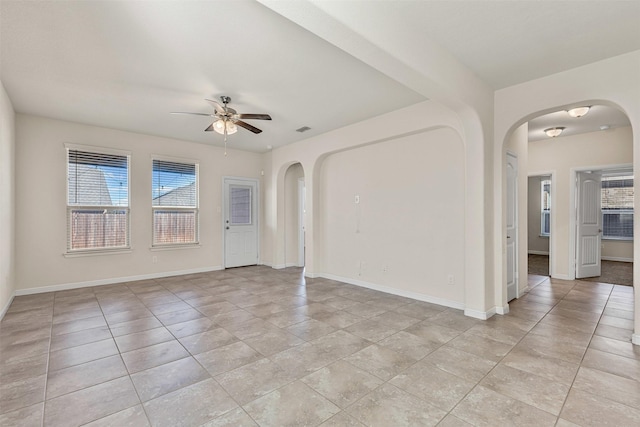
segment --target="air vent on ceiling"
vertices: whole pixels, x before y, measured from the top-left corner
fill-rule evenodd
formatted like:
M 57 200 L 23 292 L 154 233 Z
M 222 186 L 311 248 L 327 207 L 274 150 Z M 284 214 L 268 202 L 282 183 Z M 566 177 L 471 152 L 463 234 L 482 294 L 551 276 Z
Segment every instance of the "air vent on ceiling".
M 311 129 L 311 128 L 307 126 L 304 126 L 298 129 L 296 129 L 296 132 L 298 132 L 302 133 L 307 131 Z

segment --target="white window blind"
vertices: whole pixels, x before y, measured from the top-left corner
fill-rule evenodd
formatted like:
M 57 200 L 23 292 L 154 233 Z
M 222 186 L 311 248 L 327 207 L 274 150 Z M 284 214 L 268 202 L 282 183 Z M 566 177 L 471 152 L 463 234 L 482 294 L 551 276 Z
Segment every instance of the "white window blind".
M 541 181 L 541 229 L 540 236 L 550 236 L 550 201 L 551 203 L 550 191 L 551 181 L 546 179 Z
M 129 156 L 68 149 L 68 185 L 67 218 L 68 226 L 67 251 L 77 251 L 124 248 L 129 247 Z
M 602 181 L 602 194 L 603 234 L 603 238 L 608 239 L 630 240 L 633 239 L 633 233 L 634 211 L 633 207 L 634 199 L 634 189 L 633 176 L 603 176 Z
M 231 206 L 230 215 L 230 223 L 233 225 L 248 225 L 252 224 L 251 212 L 252 208 L 251 203 L 251 187 L 232 186 L 230 189 L 230 208 Z
M 153 245 L 194 244 L 198 242 L 198 202 L 197 179 L 198 165 L 194 163 L 185 163 L 153 159 L 152 193 L 153 201 L 152 205 L 153 215 Z

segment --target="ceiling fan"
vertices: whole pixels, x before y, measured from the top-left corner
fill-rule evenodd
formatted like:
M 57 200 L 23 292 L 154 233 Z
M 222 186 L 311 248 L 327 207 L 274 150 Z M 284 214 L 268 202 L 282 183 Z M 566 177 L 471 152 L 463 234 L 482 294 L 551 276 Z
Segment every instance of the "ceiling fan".
M 204 99 L 213 105 L 214 110 L 213 114 L 188 112 L 171 112 L 171 114 L 181 114 L 205 116 L 213 118 L 213 122 L 204 131 L 214 131 L 225 136 L 226 142 L 226 136 L 237 132 L 238 126 L 257 134 L 261 133 L 262 130 L 250 124 L 243 121 L 243 119 L 256 120 L 272 120 L 269 114 L 240 114 L 234 109 L 227 106 L 231 101 L 231 97 L 222 95 L 220 98 L 222 105 L 216 101 L 209 99 Z

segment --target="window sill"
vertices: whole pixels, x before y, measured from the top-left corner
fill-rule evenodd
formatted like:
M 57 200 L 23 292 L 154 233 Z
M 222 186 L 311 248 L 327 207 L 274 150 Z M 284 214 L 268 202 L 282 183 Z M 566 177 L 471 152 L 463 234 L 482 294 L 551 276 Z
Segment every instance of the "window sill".
M 551 236 L 549 235 L 544 235 L 540 234 L 539 237 L 542 238 L 548 238 Z
M 104 250 L 100 250 L 82 251 L 66 252 L 62 254 L 66 258 L 90 257 L 92 256 L 115 255 L 132 253 L 132 248 L 123 248 L 122 249 Z
M 634 239 L 632 238 L 618 237 L 605 237 L 603 236 L 601 240 L 605 241 L 622 242 L 633 242 Z
M 151 251 L 166 251 L 171 250 L 194 249 L 198 249 L 202 246 L 198 243 L 193 243 L 195 244 L 170 244 L 158 246 L 153 246 L 148 249 Z

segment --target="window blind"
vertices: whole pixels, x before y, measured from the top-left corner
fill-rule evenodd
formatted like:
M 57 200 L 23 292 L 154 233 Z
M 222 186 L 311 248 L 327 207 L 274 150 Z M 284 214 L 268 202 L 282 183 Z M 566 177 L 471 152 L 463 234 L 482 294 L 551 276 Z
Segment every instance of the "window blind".
M 124 248 L 129 246 L 129 157 L 125 155 L 117 155 L 69 149 L 68 154 L 67 170 L 68 174 L 67 233 L 67 247 L 69 251 Z
M 198 243 L 198 215 L 197 164 L 191 163 L 176 162 L 154 159 L 152 167 L 153 245 L 188 244 Z

